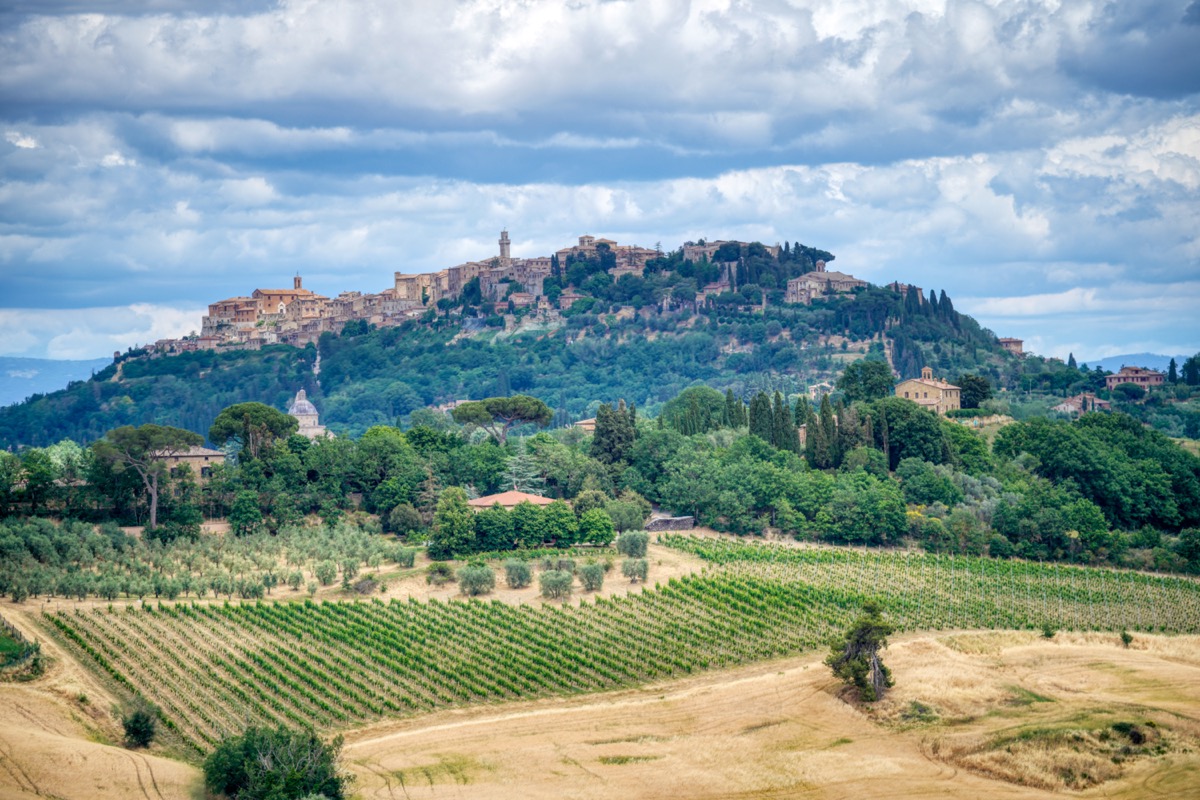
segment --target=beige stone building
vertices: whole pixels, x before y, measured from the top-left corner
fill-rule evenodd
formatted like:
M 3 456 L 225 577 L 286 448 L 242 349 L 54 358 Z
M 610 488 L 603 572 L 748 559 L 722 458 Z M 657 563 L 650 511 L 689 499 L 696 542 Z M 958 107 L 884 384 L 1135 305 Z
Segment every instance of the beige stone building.
M 945 415 L 948 411 L 961 408 L 960 387 L 935 378 L 931 367 L 924 367 L 920 378 L 909 379 L 901 382 L 895 387 L 895 396 L 911 400 L 940 415 Z
M 835 271 L 827 271 L 825 261 L 817 261 L 814 271 L 788 281 L 785 296 L 785 302 L 792 303 L 809 304 L 814 300 L 837 293 L 848 293 L 858 288 L 866 287 L 867 283 L 848 274 Z
M 1011 354 L 1018 356 L 1023 356 L 1023 339 L 1008 337 L 1002 337 L 997 340 L 1003 349 Z
M 211 475 L 213 466 L 225 463 L 225 453 L 221 451 L 203 447 L 192 447 L 186 450 L 175 452 L 155 458 L 166 466 L 171 475 L 178 477 L 182 475 L 184 470 L 189 470 L 194 478 L 199 482 L 206 482 Z

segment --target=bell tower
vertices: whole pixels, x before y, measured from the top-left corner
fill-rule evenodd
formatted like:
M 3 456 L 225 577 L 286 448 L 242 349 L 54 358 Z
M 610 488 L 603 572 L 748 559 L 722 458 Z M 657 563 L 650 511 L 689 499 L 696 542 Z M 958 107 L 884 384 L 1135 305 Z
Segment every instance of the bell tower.
M 503 265 L 507 266 L 511 260 L 510 253 L 510 242 L 507 230 L 502 230 L 499 241 L 500 255 L 500 260 Z

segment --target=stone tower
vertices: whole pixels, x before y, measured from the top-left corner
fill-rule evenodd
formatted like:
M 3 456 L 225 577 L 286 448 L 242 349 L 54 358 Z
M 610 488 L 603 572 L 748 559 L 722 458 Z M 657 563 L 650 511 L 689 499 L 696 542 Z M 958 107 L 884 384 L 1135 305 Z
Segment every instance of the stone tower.
M 300 290 L 302 287 L 302 278 L 297 274 L 294 278 L 294 290 Z
M 510 262 L 510 242 L 507 230 L 502 230 L 499 241 L 500 255 L 500 260 L 503 265 L 507 266 Z

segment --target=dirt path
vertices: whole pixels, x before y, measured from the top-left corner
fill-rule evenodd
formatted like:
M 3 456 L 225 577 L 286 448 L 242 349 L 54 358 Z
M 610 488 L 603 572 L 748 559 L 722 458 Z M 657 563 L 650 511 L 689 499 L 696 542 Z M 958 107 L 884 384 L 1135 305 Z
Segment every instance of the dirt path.
M 813 655 L 604 696 L 514 704 L 506 709 L 459 710 L 367 728 L 349 735 L 345 752 L 363 798 L 533 798 L 902 797 L 1046 798 L 1063 795 L 995 780 L 964 770 L 934 755 L 936 740 L 951 733 L 980 735 L 1013 725 L 1064 718 L 1107 705 L 1122 709 L 1149 707 L 1200 720 L 1200 639 L 1142 637 L 1136 649 L 1122 650 L 1111 636 L 1076 636 L 1046 644 L 1027 633 L 906 637 L 894 643 L 888 655 L 900 687 L 879 714 L 884 725 L 840 701 L 827 671 Z M 1194 751 L 1151 763 L 1135 762 L 1121 780 L 1084 792 L 1083 796 L 1134 797 L 1155 787 L 1173 797 L 1200 796 L 1200 756 Z M 936 706 L 954 725 L 932 724 L 910 729 L 896 723 L 914 700 Z M 1054 698 L 1038 706 L 1013 704 L 1014 687 Z

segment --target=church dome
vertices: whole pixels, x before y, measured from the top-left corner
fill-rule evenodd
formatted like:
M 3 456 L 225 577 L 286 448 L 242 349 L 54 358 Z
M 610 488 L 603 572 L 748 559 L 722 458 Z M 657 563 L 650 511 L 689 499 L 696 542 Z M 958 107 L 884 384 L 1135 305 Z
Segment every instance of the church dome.
M 314 405 L 307 399 L 305 390 L 301 389 L 297 394 L 288 409 L 288 414 L 295 417 L 304 416 L 311 416 L 316 417 L 318 412 Z

